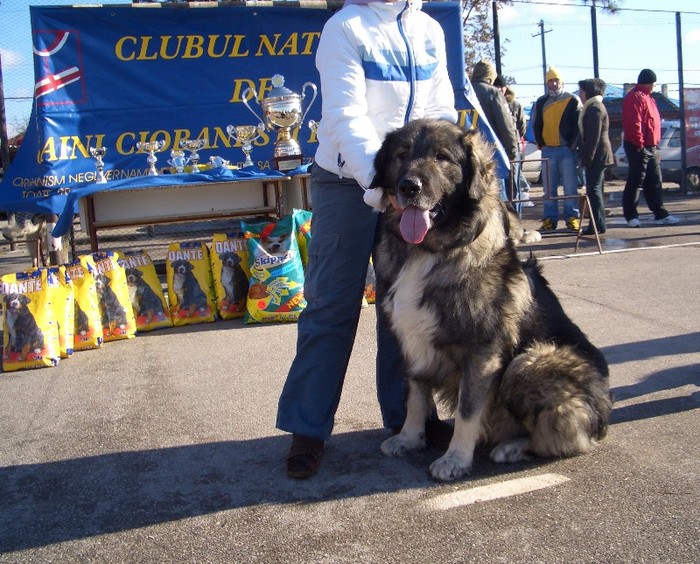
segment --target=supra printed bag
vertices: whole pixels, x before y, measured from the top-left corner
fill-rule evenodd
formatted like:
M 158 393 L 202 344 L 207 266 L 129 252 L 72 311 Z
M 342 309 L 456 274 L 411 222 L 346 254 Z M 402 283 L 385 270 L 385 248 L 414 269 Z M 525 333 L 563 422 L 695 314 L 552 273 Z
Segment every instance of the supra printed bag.
M 303 291 L 304 274 L 291 216 L 287 216 L 276 223 L 243 224 L 249 255 L 249 263 L 251 275 L 247 301 L 245 323 L 256 323 L 286 321 L 296 321 L 306 305 Z

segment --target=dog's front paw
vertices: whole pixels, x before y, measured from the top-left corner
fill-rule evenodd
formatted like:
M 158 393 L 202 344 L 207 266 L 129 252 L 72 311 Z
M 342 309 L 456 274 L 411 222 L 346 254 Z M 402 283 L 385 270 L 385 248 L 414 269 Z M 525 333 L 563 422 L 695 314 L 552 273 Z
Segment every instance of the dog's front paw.
M 491 460 L 498 463 L 513 463 L 530 459 L 528 453 L 530 442 L 528 438 L 521 438 L 504 441 L 502 442 L 492 449 L 490 456 Z
M 448 451 L 445 455 L 434 461 L 430 466 L 430 474 L 434 479 L 442 481 L 453 481 L 463 477 L 469 473 L 471 469 L 471 460 L 466 459 L 458 453 Z
M 384 441 L 381 446 L 381 451 L 388 456 L 401 456 L 411 451 L 421 450 L 426 448 L 426 442 L 424 436 L 419 435 L 415 436 L 410 436 L 404 433 L 400 433 Z

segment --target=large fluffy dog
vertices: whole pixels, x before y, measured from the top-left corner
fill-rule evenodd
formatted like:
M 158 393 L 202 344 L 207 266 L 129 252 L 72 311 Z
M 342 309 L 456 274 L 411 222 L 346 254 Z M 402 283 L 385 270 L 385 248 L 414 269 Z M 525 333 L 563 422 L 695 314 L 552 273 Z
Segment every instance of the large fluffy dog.
M 382 443 L 382 452 L 393 456 L 425 447 L 425 422 L 434 408 L 433 393 L 455 410 L 455 431 L 447 452 L 430 466 L 431 475 L 438 480 L 454 480 L 470 472 L 475 446 L 480 439 L 494 445 L 490 458 L 499 462 L 515 462 L 534 454 L 551 458 L 588 452 L 606 433 L 612 405 L 607 382 L 608 366 L 602 354 L 566 315 L 534 260 L 521 264 L 509 235 L 509 215 L 500 201 L 493 173 L 492 152 L 477 133 L 467 132 L 447 121 L 419 120 L 389 134 L 376 157 L 374 187 L 384 187 L 384 197 L 391 203 L 383 217 L 375 267 L 381 301 L 379 313 L 387 317 L 400 343 L 410 377 L 407 419 L 400 433 Z

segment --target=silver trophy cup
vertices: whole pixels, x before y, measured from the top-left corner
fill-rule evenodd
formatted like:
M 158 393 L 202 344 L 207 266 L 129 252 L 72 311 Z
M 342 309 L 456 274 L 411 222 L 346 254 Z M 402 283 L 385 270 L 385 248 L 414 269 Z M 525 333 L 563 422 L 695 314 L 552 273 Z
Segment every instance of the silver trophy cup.
M 138 151 L 149 154 L 148 155 L 147 161 L 149 165 L 148 171 L 148 175 L 158 175 L 158 172 L 155 166 L 157 159 L 154 153 L 162 151 L 165 145 L 165 140 L 154 140 L 156 141 L 142 142 L 137 142 L 136 145 Z
M 176 170 L 176 173 L 184 173 L 184 168 L 189 162 L 189 158 L 185 157 L 184 151 L 175 149 L 172 149 L 170 153 L 171 158 L 167 161 L 170 166 Z
M 180 140 L 180 147 L 186 150 L 190 151 L 189 161 L 191 164 L 191 173 L 199 173 L 200 169 L 198 165 L 199 161 L 199 157 L 198 150 L 202 148 L 206 145 L 206 139 L 190 139 L 186 140 Z
M 302 87 L 302 95 L 296 94 L 284 86 L 284 79 L 282 75 L 277 74 L 272 77 L 273 89 L 262 101 L 258 99 L 257 93 L 252 88 L 247 88 L 243 93 L 243 101 L 249 111 L 259 119 L 258 115 L 249 104 L 248 99 L 252 97 L 258 105 L 262 107 L 263 117 L 260 121 L 270 130 L 279 130 L 273 153 L 275 164 L 278 170 L 283 171 L 291 170 L 301 165 L 303 161 L 303 155 L 299 144 L 292 136 L 292 130 L 301 126 L 307 114 L 317 95 L 317 88 L 315 84 L 307 81 Z M 305 91 L 307 87 L 312 89 L 313 95 L 305 110 L 303 110 L 302 103 L 305 98 Z
M 243 168 L 255 165 L 250 156 L 253 146 L 253 142 L 258 139 L 265 130 L 265 126 L 261 123 L 256 126 L 247 125 L 243 126 L 237 126 L 229 125 L 226 129 L 230 137 L 237 142 L 241 143 L 245 158 L 242 168 Z
M 89 150 L 91 155 L 96 161 L 95 165 L 97 170 L 95 178 L 95 183 L 101 184 L 108 182 L 104 174 L 104 165 L 103 158 L 108 150 L 104 147 L 100 147 L 92 148 L 92 146 Z

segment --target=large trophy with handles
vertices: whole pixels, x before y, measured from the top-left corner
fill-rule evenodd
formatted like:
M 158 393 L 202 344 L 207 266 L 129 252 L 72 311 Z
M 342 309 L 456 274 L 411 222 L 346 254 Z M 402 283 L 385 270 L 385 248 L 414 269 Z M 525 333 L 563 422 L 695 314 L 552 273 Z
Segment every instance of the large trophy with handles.
M 317 95 L 317 88 L 315 84 L 307 81 L 302 87 L 302 95 L 296 94 L 284 86 L 284 79 L 282 75 L 277 74 L 272 77 L 273 88 L 262 101 L 258 99 L 257 93 L 252 88 L 247 88 L 243 93 L 243 101 L 247 108 L 270 130 L 278 129 L 278 136 L 275 143 L 273 155 L 276 168 L 282 172 L 291 170 L 300 166 L 304 162 L 300 144 L 291 136 L 292 130 L 302 125 L 310 107 L 313 103 Z M 262 120 L 248 103 L 249 93 L 256 103 L 262 107 L 263 115 Z M 304 112 L 301 104 L 305 98 L 305 91 L 307 87 L 311 88 L 313 95 Z

